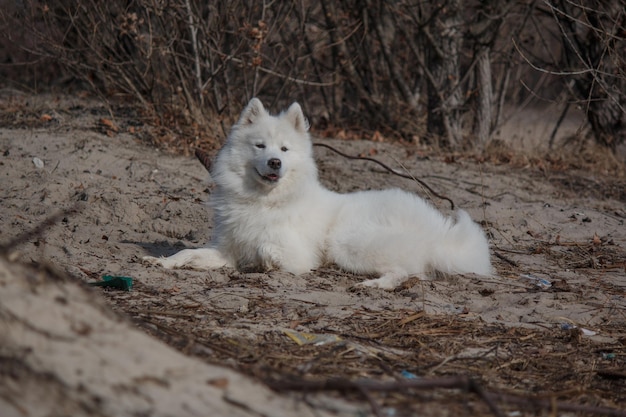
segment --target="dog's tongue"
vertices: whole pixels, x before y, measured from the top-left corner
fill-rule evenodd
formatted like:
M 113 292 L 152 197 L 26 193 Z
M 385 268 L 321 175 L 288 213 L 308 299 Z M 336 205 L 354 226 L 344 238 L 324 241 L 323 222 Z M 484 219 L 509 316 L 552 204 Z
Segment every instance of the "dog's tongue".
M 267 178 L 272 181 L 276 181 L 278 179 L 278 175 L 276 174 L 268 174 L 267 176 L 266 174 L 266 178 Z

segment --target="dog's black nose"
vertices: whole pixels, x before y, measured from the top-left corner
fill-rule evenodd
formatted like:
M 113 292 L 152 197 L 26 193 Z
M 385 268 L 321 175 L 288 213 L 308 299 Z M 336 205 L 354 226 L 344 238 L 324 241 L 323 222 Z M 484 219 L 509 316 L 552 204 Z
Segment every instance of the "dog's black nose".
M 281 168 L 281 160 L 277 158 L 272 158 L 268 160 L 267 165 L 271 168 L 275 170 L 277 170 Z

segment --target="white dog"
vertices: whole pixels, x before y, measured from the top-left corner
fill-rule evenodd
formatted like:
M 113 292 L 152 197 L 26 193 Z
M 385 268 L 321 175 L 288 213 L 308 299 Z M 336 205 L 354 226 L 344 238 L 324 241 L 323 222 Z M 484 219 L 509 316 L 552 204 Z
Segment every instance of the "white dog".
M 489 276 L 492 272 L 488 242 L 481 228 L 473 222 L 465 211 L 458 211 L 456 222 L 444 216 L 419 197 L 397 189 L 339 194 L 324 188 L 319 182 L 306 120 L 299 105 L 295 102 L 282 114 L 273 117 L 265 110 L 260 100 L 253 97 L 232 129 L 225 145 L 218 154 L 211 172 L 217 189 L 210 199 L 217 225 L 209 247 L 183 250 L 167 258 L 144 257 L 146 262 L 169 268 L 213 269 L 222 267 L 280 269 L 299 275 L 327 263 L 333 263 L 347 271 L 360 274 L 378 274 L 378 278 L 365 281 L 360 285 L 390 289 L 395 288 L 413 275 L 425 278 L 424 274 L 433 270 L 449 273 L 472 273 Z

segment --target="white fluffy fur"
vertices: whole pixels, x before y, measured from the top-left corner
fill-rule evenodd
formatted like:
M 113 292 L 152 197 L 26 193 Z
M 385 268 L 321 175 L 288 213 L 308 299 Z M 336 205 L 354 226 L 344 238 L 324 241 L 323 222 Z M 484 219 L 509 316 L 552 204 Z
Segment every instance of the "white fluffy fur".
M 319 183 L 306 121 L 299 105 L 295 103 L 279 116 L 271 116 L 255 97 L 249 103 L 234 126 L 225 145 L 216 158 L 212 171 L 212 177 L 217 186 L 211 202 L 215 215 L 215 233 L 208 248 L 187 249 L 166 258 L 144 257 L 147 262 L 170 268 L 214 269 L 222 267 L 280 269 L 300 275 L 325 263 L 334 263 L 346 271 L 362 274 L 378 274 L 379 278 L 364 281 L 361 285 L 390 289 L 395 288 L 411 276 L 421 276 L 432 270 L 448 273 L 472 273 L 490 276 L 491 268 L 488 242 L 483 232 L 464 210 L 458 212 L 456 222 L 444 216 L 419 197 L 397 189 L 339 194 L 326 189 Z

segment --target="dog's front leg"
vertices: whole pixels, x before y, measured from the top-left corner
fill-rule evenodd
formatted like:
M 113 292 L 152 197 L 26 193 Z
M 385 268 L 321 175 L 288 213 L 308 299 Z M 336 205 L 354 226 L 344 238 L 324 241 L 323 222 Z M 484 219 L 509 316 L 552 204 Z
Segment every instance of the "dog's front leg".
M 281 269 L 283 266 L 283 251 L 277 245 L 271 244 L 265 244 L 257 249 L 257 253 L 258 263 L 261 268 L 265 271 L 269 271 L 275 269 Z
M 223 267 L 234 267 L 233 263 L 228 259 L 216 248 L 199 248 L 195 249 L 185 249 L 171 256 L 158 258 L 150 256 L 146 256 L 142 258 L 143 262 L 155 265 L 159 265 L 167 269 L 186 268 L 202 270 L 206 270 L 215 269 Z
M 378 278 L 374 279 L 370 279 L 357 284 L 355 285 L 358 287 L 368 287 L 379 288 L 387 290 L 392 290 L 396 288 L 409 279 L 409 275 L 406 271 L 399 269 L 395 269 L 385 273 Z

